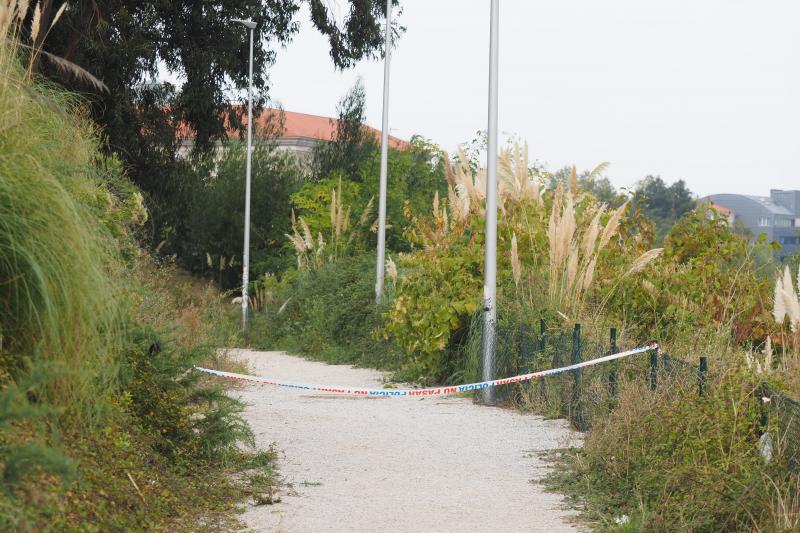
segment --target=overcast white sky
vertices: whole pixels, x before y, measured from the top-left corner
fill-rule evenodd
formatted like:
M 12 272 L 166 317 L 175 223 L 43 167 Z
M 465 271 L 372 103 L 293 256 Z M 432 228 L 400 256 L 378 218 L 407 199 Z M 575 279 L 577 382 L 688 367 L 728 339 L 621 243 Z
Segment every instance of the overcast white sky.
M 581 170 L 609 160 L 612 164 L 606 174 L 617 187 L 628 187 L 648 174 L 659 174 L 669 182 L 683 178 L 698 195 L 727 192 L 769 195 L 769 188 L 800 188 L 800 0 L 501 0 L 499 124 L 502 131 L 529 141 L 531 156 L 555 168 L 574 163 Z M 399 21 L 407 27 L 392 56 L 390 123 L 393 134 L 406 139 L 418 132 L 451 151 L 487 125 L 489 0 L 401 0 L 403 11 Z M 289 110 L 333 117 L 338 99 L 361 77 L 367 90 L 369 124 L 381 126 L 382 62 L 363 62 L 350 71 L 334 71 L 324 38 L 314 31 L 303 11 L 301 32 L 286 49 L 279 51 L 277 64 L 271 71 L 271 96 Z

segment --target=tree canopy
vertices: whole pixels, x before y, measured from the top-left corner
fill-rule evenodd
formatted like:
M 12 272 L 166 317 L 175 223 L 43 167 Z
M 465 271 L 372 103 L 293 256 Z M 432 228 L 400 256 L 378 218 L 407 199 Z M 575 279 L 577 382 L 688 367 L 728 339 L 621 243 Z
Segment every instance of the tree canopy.
M 668 186 L 661 177 L 649 175 L 637 185 L 632 200 L 633 207 L 639 209 L 656 224 L 656 241 L 661 242 L 674 224 L 685 214 L 696 207 L 696 203 L 690 191 L 683 180 L 679 180 Z
M 377 141 L 373 133 L 364 124 L 366 120 L 366 94 L 360 79 L 338 103 L 337 110 L 338 118 L 335 123 L 336 134 L 330 142 L 319 144 L 314 151 L 314 168 L 316 180 L 327 178 L 334 170 L 340 170 L 349 179 L 360 182 L 359 170 L 363 161 L 367 159 L 377 147 Z
M 342 21 L 337 21 L 327 2 L 319 0 L 159 0 L 78 0 L 70 5 L 41 46 L 45 51 L 64 58 L 84 68 L 102 80 L 109 90 L 101 91 L 83 84 L 69 73 L 45 61 L 38 63 L 42 72 L 67 88 L 87 94 L 93 118 L 104 130 L 108 150 L 119 154 L 130 170 L 131 177 L 152 196 L 166 197 L 175 183 L 169 183 L 170 165 L 174 163 L 177 127 L 182 124 L 192 130 L 196 146 L 201 148 L 226 135 L 226 123 L 235 128 L 241 125 L 243 109 L 233 103 L 248 85 L 249 32 L 231 19 L 253 19 L 258 25 L 254 47 L 254 74 L 255 104 L 258 109 L 266 103 L 270 84 L 269 69 L 275 62 L 278 49 L 292 40 L 299 30 L 298 15 L 303 4 L 308 4 L 312 25 L 329 40 L 331 59 L 337 68 L 348 68 L 360 59 L 382 55 L 383 39 L 380 22 L 385 18 L 385 2 L 378 0 L 347 0 L 347 13 Z M 42 27 L 48 27 L 65 0 L 42 0 Z M 157 82 L 165 69 L 182 80 L 178 86 Z M 394 32 L 399 33 L 403 29 L 395 25 Z
M 602 175 L 608 167 L 610 163 L 601 163 L 591 170 L 587 170 L 583 171 L 578 174 L 578 183 L 581 189 L 591 193 L 601 202 L 612 208 L 619 207 L 625 200 L 625 196 L 619 193 L 609 179 L 610 178 Z M 572 167 L 566 166 L 549 175 L 548 185 L 551 190 L 555 190 L 559 183 L 566 188 L 568 184 L 569 177 L 572 171 Z

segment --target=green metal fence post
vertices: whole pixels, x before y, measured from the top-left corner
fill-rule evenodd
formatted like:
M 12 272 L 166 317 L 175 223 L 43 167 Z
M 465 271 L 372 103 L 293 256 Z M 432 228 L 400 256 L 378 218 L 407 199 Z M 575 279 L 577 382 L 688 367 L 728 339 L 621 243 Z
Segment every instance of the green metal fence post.
M 573 372 L 574 379 L 572 408 L 571 411 L 573 422 L 578 429 L 584 429 L 581 403 L 581 369 L 577 367 Z M 581 352 L 581 328 L 580 324 L 575 324 L 573 332 L 573 343 L 572 364 L 577 364 L 582 361 Z
M 611 397 L 617 397 L 617 363 L 613 362 L 609 375 L 609 393 Z M 617 329 L 613 326 L 610 330 L 610 354 L 613 354 L 617 353 Z
M 612 354 L 617 353 L 617 328 L 615 327 L 611 327 L 610 330 L 610 346 L 611 352 Z
M 541 354 L 538 360 L 540 362 L 544 360 L 543 356 L 546 346 L 546 334 L 547 330 L 544 318 L 540 318 L 540 333 L 538 345 L 539 354 Z M 546 404 L 548 401 L 548 387 L 547 380 L 543 379 L 539 380 L 539 391 L 540 395 Z
M 699 396 L 705 396 L 706 392 L 706 385 L 708 369 L 708 360 L 706 356 L 701 356 L 699 363 L 698 382 Z
M 573 332 L 573 345 L 572 364 L 577 364 L 581 362 L 581 324 L 575 324 Z M 576 390 L 578 389 L 581 381 L 581 368 L 573 370 L 575 382 Z
M 650 350 L 650 362 L 649 371 L 650 389 L 655 390 L 657 386 L 658 357 L 658 354 L 656 350 Z

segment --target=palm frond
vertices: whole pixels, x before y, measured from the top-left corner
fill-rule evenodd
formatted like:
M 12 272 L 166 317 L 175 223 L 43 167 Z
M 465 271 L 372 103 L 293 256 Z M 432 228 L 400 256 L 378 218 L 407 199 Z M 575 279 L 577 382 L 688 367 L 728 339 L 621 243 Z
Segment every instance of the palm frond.
M 99 91 L 110 93 L 109 89 L 102 80 L 99 79 L 83 68 L 76 64 L 68 60 L 50 53 L 43 50 L 36 50 L 34 51 L 54 64 L 60 72 L 69 74 L 77 81 L 91 86 L 95 89 Z M 30 50 L 34 50 L 32 46 L 17 42 L 16 45 Z

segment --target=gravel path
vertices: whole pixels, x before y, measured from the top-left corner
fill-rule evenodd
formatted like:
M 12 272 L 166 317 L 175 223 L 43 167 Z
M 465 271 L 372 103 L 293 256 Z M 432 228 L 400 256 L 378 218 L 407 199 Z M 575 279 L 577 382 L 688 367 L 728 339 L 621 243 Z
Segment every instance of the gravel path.
M 280 470 L 290 488 L 283 491 L 281 504 L 248 507 L 242 518 L 250 530 L 269 532 L 377 531 L 382 530 L 434 532 L 455 531 L 575 531 L 558 495 L 547 493 L 535 482 L 546 473 L 546 466 L 538 457 L 539 452 L 564 445 L 577 439 L 563 421 L 547 420 L 502 409 L 479 406 L 466 398 L 366 398 L 303 393 L 302 391 L 247 384 L 239 392 L 248 405 L 246 415 L 262 448 L 277 442 Z M 241 351 L 235 353 L 255 374 L 289 381 L 328 385 L 382 387 L 380 372 L 314 362 L 276 352 Z

